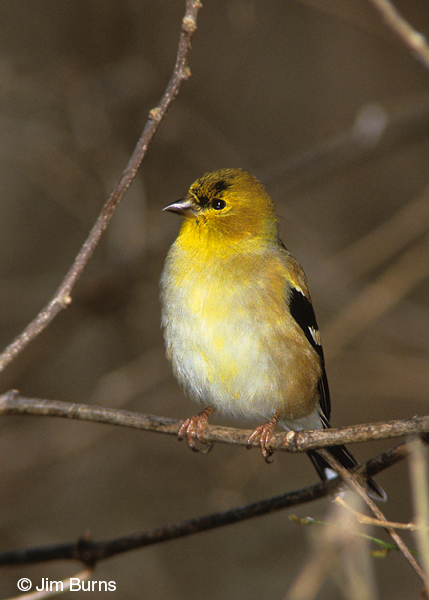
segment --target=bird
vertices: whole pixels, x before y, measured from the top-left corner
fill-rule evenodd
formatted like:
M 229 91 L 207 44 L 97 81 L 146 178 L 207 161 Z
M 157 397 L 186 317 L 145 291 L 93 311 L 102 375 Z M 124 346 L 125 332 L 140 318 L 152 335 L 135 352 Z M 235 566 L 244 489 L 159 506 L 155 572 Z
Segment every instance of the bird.
M 193 183 L 185 197 L 163 208 L 184 217 L 179 233 L 167 255 L 160 282 L 163 328 L 167 358 L 171 361 L 174 373 L 185 392 L 198 402 L 206 404 L 206 408 L 183 422 L 179 430 L 179 440 L 186 436 L 190 448 L 198 450 L 195 440 L 199 440 L 210 415 L 216 410 L 240 420 L 256 420 L 262 422 L 248 439 L 248 445 L 257 438 L 263 456 L 268 462 L 271 455 L 270 441 L 277 423 L 287 430 L 329 429 L 331 404 L 321 339 L 304 271 L 280 239 L 277 215 L 270 197 L 260 181 L 242 168 L 227 168 L 205 174 Z M 337 476 L 330 466 L 315 450 L 307 452 L 322 481 Z M 327 449 L 349 471 L 359 463 L 344 446 L 335 446 Z M 370 478 L 364 483 L 368 493 L 378 499 L 385 499 L 385 492 Z

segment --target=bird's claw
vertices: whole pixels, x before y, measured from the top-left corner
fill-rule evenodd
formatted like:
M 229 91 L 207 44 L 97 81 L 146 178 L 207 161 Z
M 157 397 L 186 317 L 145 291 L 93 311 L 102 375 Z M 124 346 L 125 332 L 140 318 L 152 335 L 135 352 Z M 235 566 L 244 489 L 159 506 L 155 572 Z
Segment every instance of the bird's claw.
M 268 464 L 272 462 L 270 459 L 273 453 L 273 451 L 270 446 L 270 442 L 279 417 L 278 413 L 275 413 L 272 418 L 262 425 L 257 427 L 249 437 L 247 441 L 247 448 L 250 449 L 252 445 L 253 440 L 259 437 L 259 445 L 263 456 L 265 460 Z
M 209 443 L 200 438 L 204 427 L 207 424 L 209 416 L 215 411 L 212 407 L 208 407 L 197 415 L 190 417 L 183 422 L 178 432 L 178 438 L 180 442 L 186 435 L 187 442 L 190 449 L 196 452 L 200 452 L 206 455 L 212 448 L 214 443 Z M 204 449 L 197 446 L 196 441 L 197 440 L 206 447 Z

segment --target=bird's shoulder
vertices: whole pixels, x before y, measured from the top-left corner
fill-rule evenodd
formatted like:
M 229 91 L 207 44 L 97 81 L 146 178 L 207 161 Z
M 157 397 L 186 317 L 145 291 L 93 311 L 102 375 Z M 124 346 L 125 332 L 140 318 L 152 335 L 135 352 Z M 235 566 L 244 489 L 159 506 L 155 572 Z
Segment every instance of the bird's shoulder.
M 291 255 L 282 242 L 279 242 L 279 255 L 285 270 L 286 280 L 286 301 L 291 314 L 295 321 L 303 331 L 309 342 L 319 355 L 322 355 L 322 351 L 318 326 L 310 294 L 306 276 L 302 268 L 296 259 Z
M 325 427 L 329 426 L 330 408 L 330 398 L 328 382 L 326 375 L 323 348 L 321 343 L 321 339 L 315 313 L 311 299 L 305 274 L 300 265 L 281 243 L 283 256 L 283 260 L 289 274 L 290 284 L 287 291 L 287 302 L 290 313 L 292 317 L 304 334 L 308 342 L 318 355 L 321 367 L 321 376 L 318 384 L 320 404 L 322 421 Z

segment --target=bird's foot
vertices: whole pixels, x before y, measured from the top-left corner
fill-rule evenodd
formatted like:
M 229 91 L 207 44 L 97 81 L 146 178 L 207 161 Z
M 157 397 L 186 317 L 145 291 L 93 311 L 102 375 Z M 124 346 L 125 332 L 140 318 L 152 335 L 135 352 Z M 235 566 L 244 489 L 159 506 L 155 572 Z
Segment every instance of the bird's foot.
M 208 453 L 212 449 L 213 445 L 212 443 L 208 443 L 201 439 L 202 430 L 207 423 L 210 415 L 214 412 L 214 408 L 208 407 L 197 415 L 190 417 L 183 422 L 178 433 L 178 438 L 180 442 L 184 437 L 186 435 L 187 442 L 190 449 L 196 452 Z M 196 445 L 196 440 L 205 445 L 204 450 Z
M 276 412 L 266 423 L 262 425 L 257 427 L 254 432 L 250 435 L 247 441 L 247 448 L 250 448 L 254 439 L 259 437 L 259 444 L 263 457 L 267 463 L 273 462 L 269 459 L 273 453 L 273 451 L 270 447 L 270 442 L 279 418 L 279 412 Z

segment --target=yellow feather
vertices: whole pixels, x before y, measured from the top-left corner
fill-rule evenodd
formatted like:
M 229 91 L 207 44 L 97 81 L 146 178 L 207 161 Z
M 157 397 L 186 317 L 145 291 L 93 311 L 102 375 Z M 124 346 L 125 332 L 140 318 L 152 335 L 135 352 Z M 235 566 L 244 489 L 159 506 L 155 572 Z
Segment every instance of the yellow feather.
M 177 202 L 174 207 L 185 216 L 179 235 L 168 255 L 162 279 L 163 324 L 168 352 L 176 375 L 186 391 L 200 401 L 236 416 L 267 419 L 280 409 L 283 420 L 289 422 L 307 417 L 316 424 L 313 417 L 318 401 L 317 385 L 321 372 L 320 359 L 290 314 L 287 303 L 289 287 L 296 285 L 308 293 L 305 277 L 297 263 L 279 242 L 277 220 L 271 200 L 260 183 L 245 171 L 230 169 L 208 174 L 193 184 L 182 204 L 187 207 L 182 211 Z M 212 207 L 214 199 L 226 204 L 221 210 Z
M 186 433 L 189 445 L 194 448 L 193 434 L 199 432 L 214 407 L 237 417 L 264 419 L 265 424 L 257 428 L 248 440 L 259 437 L 261 450 L 267 460 L 270 454 L 269 441 L 277 421 L 291 429 L 318 429 L 328 422 L 330 409 L 328 388 L 319 336 L 305 276 L 300 266 L 279 240 L 277 218 L 271 201 L 262 184 L 248 173 L 239 169 L 225 169 L 204 175 L 192 185 L 186 197 L 166 208 L 185 217 L 180 232 L 168 255 L 161 280 L 162 318 L 168 355 L 176 375 L 186 391 L 196 399 L 209 405 L 205 411 L 183 423 L 179 434 Z M 332 477 L 332 468 L 313 451 L 309 455 L 323 480 Z M 343 446 L 330 449 L 348 470 L 357 462 Z M 367 489 L 374 497 L 385 498 L 385 493 L 371 480 L 367 480 Z

